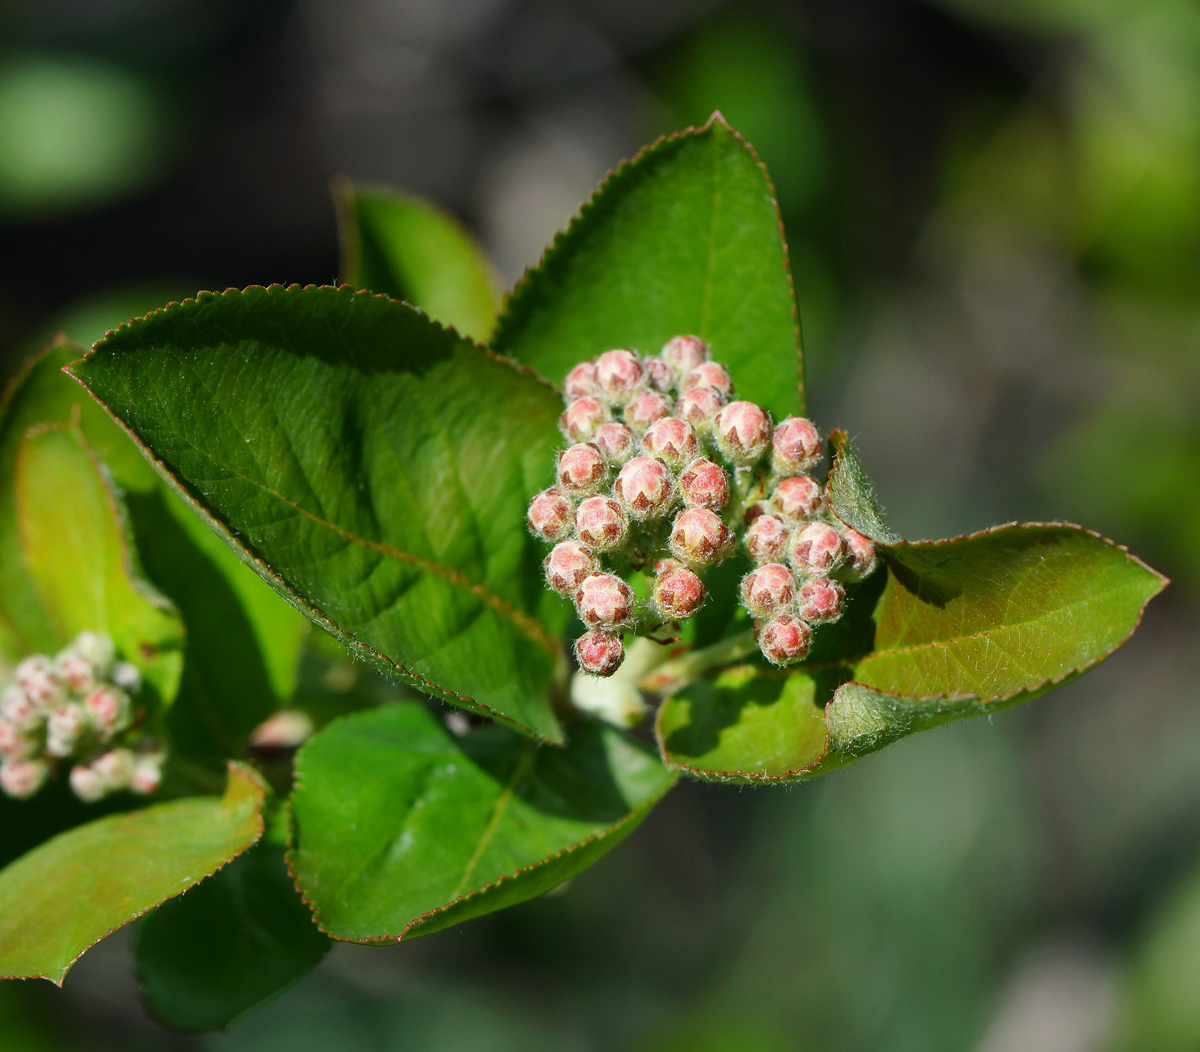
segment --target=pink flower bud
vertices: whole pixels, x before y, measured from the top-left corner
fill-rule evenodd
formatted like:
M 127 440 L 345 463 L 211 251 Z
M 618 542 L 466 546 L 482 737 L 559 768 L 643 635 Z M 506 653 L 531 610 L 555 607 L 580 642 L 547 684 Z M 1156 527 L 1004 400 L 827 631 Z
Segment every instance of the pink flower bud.
M 601 391 L 596 379 L 595 364 L 590 360 L 586 360 L 573 367 L 565 377 L 563 385 L 564 395 L 568 402 L 582 397 L 599 398 Z
M 79 799 L 85 802 L 95 802 L 103 798 L 108 792 L 102 777 L 93 767 L 86 765 L 76 765 L 71 770 L 69 780 L 72 790 Z
M 586 440 L 600 424 L 610 419 L 610 413 L 607 407 L 596 398 L 585 396 L 577 399 L 569 404 L 560 418 L 559 429 L 568 441 L 577 442 Z
M 789 416 L 777 425 L 772 436 L 772 460 L 775 470 L 781 474 L 800 473 L 806 471 L 822 458 L 822 442 L 816 427 L 807 419 Z
M 803 620 L 816 624 L 837 620 L 841 615 L 844 596 L 844 592 L 841 586 L 835 582 L 823 577 L 807 579 L 801 584 L 797 598 L 796 613 Z
M 705 507 L 715 511 L 723 508 L 729 499 L 728 479 L 724 470 L 714 462 L 706 458 L 700 458 L 691 462 L 680 477 L 679 484 L 681 494 L 686 505 L 697 507 Z
M 758 629 L 758 643 L 763 656 L 774 665 L 783 666 L 802 660 L 808 653 L 811 637 L 811 629 L 806 623 L 788 614 L 782 614 L 760 625 Z
M 692 571 L 679 565 L 658 573 L 653 588 L 653 596 L 656 607 L 665 619 L 672 620 L 683 620 L 693 615 L 703 603 L 707 594 L 706 588 L 700 578 Z
M 634 594 L 625 581 L 613 574 L 595 574 L 584 579 L 576 592 L 575 603 L 580 620 L 589 627 L 611 629 L 629 624 L 633 617 L 636 602 Z
M 623 405 L 629 401 L 641 386 L 643 381 L 643 369 L 636 354 L 628 350 L 618 349 L 604 352 L 596 361 L 595 375 L 603 397 L 612 404 Z
M 724 366 L 719 363 L 711 361 L 707 361 L 687 371 L 680 386 L 684 389 L 695 387 L 711 387 L 727 398 L 733 394 L 733 385 L 728 373 Z
M 606 551 L 618 547 L 624 542 L 628 528 L 627 517 L 619 503 L 610 497 L 595 496 L 585 499 L 577 508 L 575 516 L 576 533 L 581 541 L 590 548 L 601 551 Z
M 0 759 L 11 760 L 22 760 L 33 756 L 38 750 L 37 741 L 31 736 L 18 730 L 13 724 L 7 721 L 0 721 Z
M 81 654 L 69 647 L 56 656 L 55 667 L 60 678 L 76 693 L 84 693 L 96 685 L 96 670 L 92 663 Z
M 157 790 L 162 780 L 162 761 L 156 757 L 149 756 L 138 758 L 135 763 L 129 788 L 134 792 L 143 795 L 150 795 Z
M 678 469 L 699 455 L 700 447 L 694 428 L 686 422 L 676 417 L 666 417 L 655 422 L 644 435 L 642 441 L 642 449 L 651 456 L 660 458 L 670 467 Z
M 668 557 L 657 559 L 654 565 L 655 573 L 660 575 L 668 572 L 671 570 L 682 568 L 683 564 L 676 559 Z
M 540 539 L 552 542 L 567 534 L 573 526 L 574 509 L 571 501 L 558 488 L 550 488 L 538 494 L 531 500 L 527 515 L 527 522 L 530 529 Z
M 624 421 L 636 432 L 644 432 L 655 422 L 671 415 L 673 408 L 673 402 L 667 395 L 655 390 L 644 390 L 634 396 L 624 410 Z
M 578 638 L 574 644 L 575 654 L 580 668 L 584 671 L 597 676 L 611 676 L 623 662 L 624 652 L 622 638 L 617 634 L 600 630 L 591 630 Z
M 14 673 L 16 684 L 22 688 L 34 705 L 44 709 L 53 705 L 62 699 L 65 693 L 64 686 L 50 659 L 42 655 L 33 655 L 21 661 L 17 666 Z
M 601 425 L 593 432 L 591 440 L 600 450 L 607 460 L 610 466 L 620 466 L 633 454 L 636 444 L 635 434 L 627 425 L 617 422 L 609 422 Z
M 698 430 L 702 430 L 712 425 L 725 402 L 724 396 L 712 387 L 691 387 L 684 391 L 680 398 L 676 408 L 676 414 Z
M 715 425 L 715 437 L 718 447 L 727 458 L 737 464 L 747 466 L 753 464 L 762 456 L 771 440 L 771 425 L 768 413 L 757 405 L 747 401 L 734 401 L 725 406 L 718 414 Z
M 614 486 L 614 495 L 632 518 L 642 520 L 660 517 L 668 511 L 672 503 L 673 493 L 672 480 L 663 461 L 647 456 L 635 456 L 621 468 Z
M 84 703 L 88 718 L 101 741 L 106 741 L 127 727 L 131 721 L 132 709 L 129 697 L 121 689 L 111 686 L 106 686 L 93 691 L 86 699 Z
M 878 563 L 876 548 L 871 539 L 848 527 L 844 527 L 841 531 L 847 555 L 847 561 L 842 570 L 841 575 L 843 579 L 851 582 L 864 579 L 874 572 Z
M 720 563 L 728 553 L 733 538 L 719 517 L 713 511 L 703 508 L 688 508 L 681 512 L 675 519 L 669 543 L 672 554 L 689 566 L 706 567 Z
M 791 604 L 796 594 L 796 585 L 791 571 L 784 565 L 777 563 L 768 563 L 755 569 L 743 579 L 741 588 L 743 604 L 755 618 L 768 618 L 784 612 Z
M 551 589 L 561 595 L 572 596 L 585 578 L 599 571 L 599 564 L 593 553 L 577 540 L 568 540 L 557 543 L 543 563 L 547 584 Z
M 17 799 L 26 799 L 37 793 L 45 783 L 50 773 L 50 765 L 42 759 L 22 759 L 9 761 L 0 765 L 0 787 L 7 796 Z
M 678 376 L 684 376 L 708 360 L 709 351 L 705 343 L 694 335 L 680 335 L 672 338 L 664 345 L 660 353 L 662 358 Z
M 131 750 L 124 748 L 117 748 L 102 754 L 92 762 L 91 767 L 100 777 L 106 788 L 110 792 L 128 788 L 132 781 L 136 760 Z
M 823 491 L 821 486 L 808 476 L 798 475 L 781 480 L 772 495 L 771 502 L 780 517 L 790 522 L 812 518 L 820 512 L 823 501 Z
M 803 576 L 823 576 L 835 569 L 844 557 L 844 547 L 841 537 L 833 527 L 824 522 L 813 522 L 795 529 L 789 544 L 788 559 L 797 574 Z
M 601 487 L 607 478 L 607 464 L 600 450 L 593 443 L 577 443 L 558 453 L 557 464 L 557 480 L 559 487 L 569 494 L 579 496 L 593 493 Z
M 5 688 L 0 697 L 0 717 L 21 732 L 33 732 L 40 728 L 44 720 L 44 713 L 40 705 L 34 702 L 21 686 L 13 684 Z
M 782 520 L 775 516 L 767 514 L 762 514 L 754 519 L 746 530 L 744 541 L 748 554 L 756 564 L 778 562 L 786 558 L 789 536 L 789 529 Z
M 311 717 L 300 709 L 283 709 L 275 712 L 255 728 L 250 735 L 248 744 L 254 748 L 270 750 L 296 749 L 312 736 L 315 728 Z M 140 757 L 137 762 L 139 767 L 147 757 Z
M 89 631 L 83 631 L 77 635 L 68 648 L 82 656 L 94 666 L 98 674 L 102 676 L 106 674 L 115 657 L 113 641 L 109 636 Z
M 675 373 L 671 366 L 660 356 L 649 356 L 643 360 L 643 367 L 646 379 L 650 386 L 657 391 L 666 392 L 671 391 L 674 385 Z
M 47 720 L 47 738 L 46 751 L 50 756 L 64 757 L 73 752 L 88 724 L 87 712 L 82 704 L 77 702 L 64 702 L 51 712 Z

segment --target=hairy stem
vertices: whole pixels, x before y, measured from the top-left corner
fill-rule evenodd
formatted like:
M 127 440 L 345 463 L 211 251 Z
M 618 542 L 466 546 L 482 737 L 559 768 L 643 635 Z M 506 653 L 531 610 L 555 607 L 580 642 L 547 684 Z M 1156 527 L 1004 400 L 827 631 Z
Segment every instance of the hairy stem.
M 703 649 L 689 651 L 652 669 L 638 681 L 638 687 L 645 692 L 663 695 L 673 694 L 716 669 L 735 663 L 757 652 L 757 646 L 752 629 L 727 638 Z

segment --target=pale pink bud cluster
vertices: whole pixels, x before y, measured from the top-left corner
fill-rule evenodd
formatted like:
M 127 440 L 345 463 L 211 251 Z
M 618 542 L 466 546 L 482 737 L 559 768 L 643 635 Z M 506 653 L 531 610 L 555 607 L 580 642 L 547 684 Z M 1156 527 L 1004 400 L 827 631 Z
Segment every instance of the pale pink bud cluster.
M 134 665 L 117 660 L 111 638 L 97 633 L 82 632 L 56 656 L 33 655 L 23 660 L 14 671 L 14 681 L 0 695 L 0 791 L 13 798 L 26 798 L 38 792 L 63 761 L 74 760 L 68 779 L 77 796 L 86 801 L 98 800 L 112 792 L 126 789 L 145 794 L 155 791 L 161 778 L 163 756 L 148 740 L 134 741 L 137 716 L 131 696 L 141 688 L 141 674 Z

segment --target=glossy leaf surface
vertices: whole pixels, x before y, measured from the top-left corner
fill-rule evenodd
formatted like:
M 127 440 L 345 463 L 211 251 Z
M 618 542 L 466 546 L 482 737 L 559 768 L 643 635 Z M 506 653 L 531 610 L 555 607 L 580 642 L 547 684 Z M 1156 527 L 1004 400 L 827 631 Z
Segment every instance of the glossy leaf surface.
M 293 844 L 288 861 L 322 929 L 337 938 L 358 941 L 398 939 L 425 934 L 541 894 L 597 860 L 638 824 L 676 778 L 651 754 L 607 726 L 590 723 L 575 726 L 565 749 L 540 748 L 500 727 L 484 727 L 455 738 L 425 706 L 405 702 L 347 717 L 332 723 L 300 752 L 292 804 Z

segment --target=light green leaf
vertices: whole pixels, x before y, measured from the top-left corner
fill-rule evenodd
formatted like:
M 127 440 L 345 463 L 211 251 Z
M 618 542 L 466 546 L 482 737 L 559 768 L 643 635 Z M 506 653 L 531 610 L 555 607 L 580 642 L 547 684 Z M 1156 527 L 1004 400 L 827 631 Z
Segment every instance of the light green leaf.
M 292 805 L 293 836 L 289 864 L 322 929 L 336 938 L 355 941 L 397 940 L 425 934 L 539 895 L 596 861 L 640 822 L 676 779 L 653 756 L 606 725 L 577 724 L 565 749 L 542 749 L 498 726 L 482 727 L 456 738 L 422 704 L 401 702 L 334 721 L 299 753 Z
M 883 521 L 874 486 L 864 471 L 847 433 L 838 429 L 830 433 L 828 440 L 832 464 L 826 490 L 828 504 L 838 518 L 848 526 L 878 543 L 891 544 L 901 539 L 886 527 Z
M 240 764 L 230 764 L 225 796 L 182 799 L 100 819 L 58 835 L 0 871 L 0 978 L 47 978 L 60 986 L 68 970 L 86 950 L 120 926 L 202 880 L 255 843 L 263 831 L 261 812 L 266 789 L 256 773 Z

